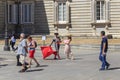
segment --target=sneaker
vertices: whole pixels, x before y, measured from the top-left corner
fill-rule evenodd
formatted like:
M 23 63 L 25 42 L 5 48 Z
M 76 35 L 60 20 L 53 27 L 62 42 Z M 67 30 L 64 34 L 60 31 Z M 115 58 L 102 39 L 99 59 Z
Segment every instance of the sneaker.
M 99 71 L 104 71 L 106 69 L 104 68 L 100 68 Z
M 25 69 L 23 69 L 19 71 L 20 73 L 25 72 Z
M 27 65 L 26 67 L 25 65 L 25 72 L 28 68 Z
M 57 60 L 57 58 L 54 58 L 54 60 Z
M 30 64 L 29 66 L 28 64 L 27 68 L 31 68 Z
M 39 63 L 37 66 L 36 64 L 36 67 L 40 67 Z
M 19 61 L 16 66 L 22 66 L 22 65 Z
M 108 70 L 110 66 L 110 65 L 109 63 L 106 67 L 106 70 Z

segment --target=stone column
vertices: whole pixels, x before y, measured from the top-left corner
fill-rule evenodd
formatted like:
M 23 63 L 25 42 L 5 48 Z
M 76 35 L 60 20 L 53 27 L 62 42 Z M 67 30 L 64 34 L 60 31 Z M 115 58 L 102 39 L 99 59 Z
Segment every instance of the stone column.
M 106 21 L 109 22 L 109 0 L 106 0 Z
M 93 36 L 96 36 L 96 24 L 95 26 L 96 20 L 96 1 L 94 0 L 92 0 L 91 4 L 92 10 L 91 8 L 92 12 L 91 10 L 92 16 L 92 20 L 93 26 L 92 24 L 93 32 Z
M 55 0 L 54 5 L 54 22 L 56 25 L 57 21 L 57 2 Z
M 67 0 L 66 5 L 66 9 L 67 13 L 66 11 L 67 16 L 66 14 L 67 17 L 66 24 L 69 24 L 69 14 L 70 16 L 69 10 L 70 4 L 69 6 L 69 1 Z M 68 34 L 69 32 L 69 25 L 66 25 L 66 28 Z
M 109 29 L 108 31 L 109 23 L 108 25 L 109 21 L 109 0 L 106 0 L 106 5 L 105 3 L 106 7 L 106 23 L 107 23 L 105 27 L 106 34 L 109 34 Z
M 91 10 L 92 13 L 92 21 L 93 23 L 96 22 L 96 1 L 94 0 L 92 0 L 91 5 L 92 10 L 91 8 L 92 12 Z
M 58 32 L 58 25 L 57 27 L 58 22 L 57 18 L 58 14 L 57 12 L 58 8 L 58 4 L 55 0 L 54 3 L 54 24 L 55 32 Z

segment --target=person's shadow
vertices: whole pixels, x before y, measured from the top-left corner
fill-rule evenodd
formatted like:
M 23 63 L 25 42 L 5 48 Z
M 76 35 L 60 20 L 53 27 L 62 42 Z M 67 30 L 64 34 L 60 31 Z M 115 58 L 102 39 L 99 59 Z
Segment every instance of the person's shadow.
M 3 67 L 8 66 L 8 64 L 0 64 L 0 68 Z
M 120 67 L 115 67 L 114 68 L 110 68 L 107 70 L 120 70 Z
M 26 71 L 27 72 L 34 72 L 39 71 L 43 71 L 45 69 L 31 69 Z M 40 65 L 40 67 L 48 67 L 48 65 Z
M 34 70 L 30 69 L 32 70 L 28 70 L 25 72 L 34 72 L 39 71 L 43 71 L 45 69 L 32 69 Z

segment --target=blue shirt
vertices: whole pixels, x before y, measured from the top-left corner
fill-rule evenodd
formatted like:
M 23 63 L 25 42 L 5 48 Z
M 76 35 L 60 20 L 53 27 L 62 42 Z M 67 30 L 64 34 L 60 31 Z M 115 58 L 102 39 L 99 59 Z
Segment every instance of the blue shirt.
M 103 49 L 103 44 L 105 43 L 106 44 L 104 52 L 106 53 L 108 50 L 108 41 L 107 37 L 103 37 L 101 43 L 101 52 Z
M 17 54 L 21 54 L 25 56 L 26 56 L 27 53 L 24 47 L 27 47 L 27 43 L 25 39 L 24 39 L 19 43 L 18 48 Z

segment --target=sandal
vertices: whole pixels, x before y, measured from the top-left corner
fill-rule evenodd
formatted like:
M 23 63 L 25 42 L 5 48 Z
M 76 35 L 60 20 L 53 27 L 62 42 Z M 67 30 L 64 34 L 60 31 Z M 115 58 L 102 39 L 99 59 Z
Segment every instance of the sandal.
M 37 66 L 36 64 L 36 67 L 40 67 L 39 63 Z

